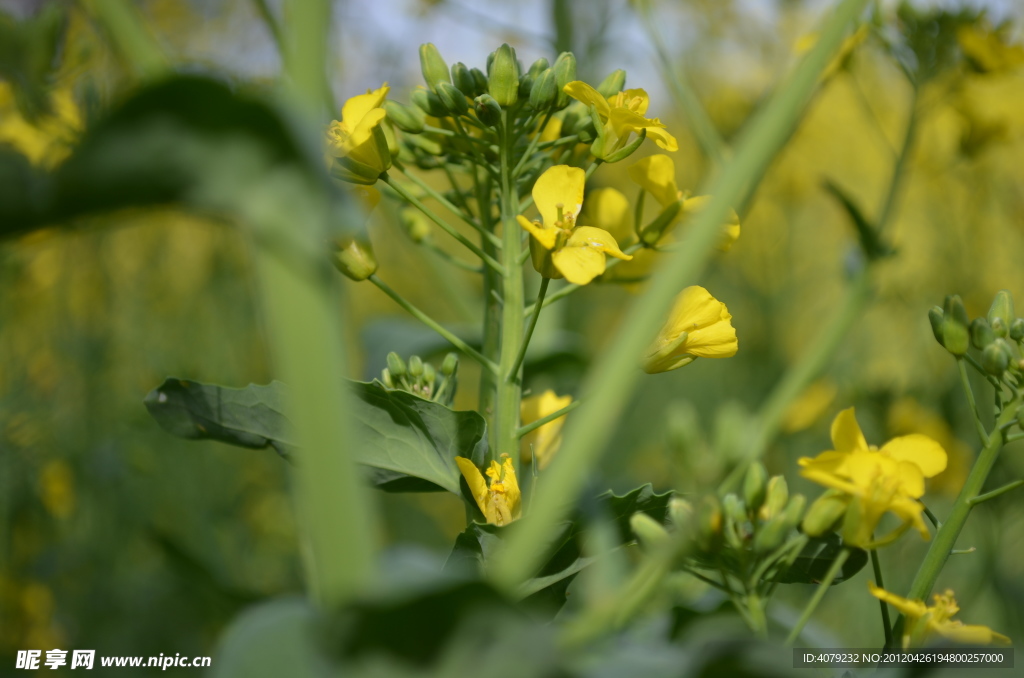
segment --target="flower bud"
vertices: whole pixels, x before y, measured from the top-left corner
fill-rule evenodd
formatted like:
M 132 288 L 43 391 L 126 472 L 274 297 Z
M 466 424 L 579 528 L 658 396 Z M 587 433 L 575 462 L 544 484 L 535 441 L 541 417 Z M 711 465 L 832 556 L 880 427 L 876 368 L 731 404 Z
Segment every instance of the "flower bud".
M 429 88 L 436 89 L 440 83 L 446 83 L 451 84 L 451 80 L 448 67 L 435 45 L 431 43 L 427 43 L 420 46 L 420 57 L 422 74 L 426 83 Z
M 668 542 L 670 538 L 668 533 L 662 525 L 650 516 L 642 512 L 636 512 L 631 516 L 629 521 L 632 532 L 636 535 L 641 546 L 649 550 L 660 546 Z
M 485 93 L 475 98 L 475 111 L 478 118 L 481 122 L 489 126 L 494 127 L 499 124 L 501 117 L 501 108 L 497 101 L 489 94 Z
M 557 98 L 558 91 L 554 73 L 552 69 L 548 68 L 541 72 L 536 78 L 529 93 L 529 98 L 530 106 L 538 111 L 546 111 L 554 104 Z
M 387 119 L 402 131 L 411 134 L 418 134 L 423 132 L 425 127 L 425 118 L 423 112 L 420 108 L 408 106 L 392 100 L 384 100 L 383 107 L 387 114 Z
M 715 551 L 721 543 L 723 535 L 723 515 L 721 506 L 716 496 L 712 495 L 705 495 L 701 500 L 696 513 L 696 523 L 697 537 L 700 547 L 706 551 Z
M 1009 327 L 1016 318 L 1012 296 L 1008 290 L 1001 290 L 996 294 L 988 313 L 988 319 L 995 331 L 995 320 L 1000 319 L 1004 328 L 1008 331 Z M 997 331 L 997 335 L 1005 338 L 1006 334 L 999 334 Z
M 506 107 L 515 104 L 518 98 L 519 76 L 519 68 L 514 49 L 505 42 L 494 54 L 494 58 L 489 71 L 488 92 L 500 106 Z
M 416 243 L 420 243 L 427 239 L 432 231 L 429 223 L 425 216 L 417 209 L 409 207 L 402 210 L 399 216 L 400 224 L 412 240 Z
M 782 545 L 792 530 L 799 522 L 802 515 L 805 503 L 805 498 L 798 494 L 793 497 L 783 509 L 757 531 L 754 541 L 753 546 L 755 552 L 761 554 L 769 553 Z
M 435 92 L 423 89 L 416 89 L 410 94 L 410 101 L 428 115 L 439 118 L 443 118 L 448 116 L 448 111 L 438 96 Z
M 762 506 L 759 514 L 762 520 L 771 520 L 785 509 L 789 500 L 788 485 L 786 479 L 782 476 L 775 476 L 770 478 L 767 485 L 766 498 L 764 505 Z
M 1024 339 L 1024 318 L 1017 318 L 1011 323 L 1009 333 L 1011 339 L 1018 342 Z
M 619 69 L 613 72 L 609 75 L 595 88 L 603 97 L 608 98 L 614 96 L 623 90 L 626 78 L 626 71 Z
M 384 386 L 389 389 L 394 389 L 395 385 L 389 369 L 384 367 L 381 374 L 381 380 Z
M 743 525 L 747 520 L 746 508 L 742 500 L 735 493 L 728 493 L 722 500 L 722 505 L 725 516 L 731 521 L 738 525 Z
M 459 89 L 448 83 L 438 83 L 436 90 L 439 99 L 449 113 L 456 116 L 462 115 L 468 112 L 468 104 L 465 96 Z
M 943 311 L 939 306 L 934 306 L 929 310 L 928 315 L 929 320 L 935 339 L 940 345 L 944 346 L 942 331 L 944 320 Z
M 463 93 L 469 96 L 475 96 L 482 92 L 477 91 L 476 83 L 470 70 L 463 62 L 456 62 L 451 68 L 452 84 Z
M 549 68 L 549 63 L 547 59 L 542 57 L 533 62 L 527 72 L 527 75 L 536 79 L 541 73 Z
M 437 375 L 436 368 L 430 363 L 423 363 L 423 380 L 428 386 L 432 387 L 436 381 Z
M 470 68 L 470 73 L 473 78 L 474 87 L 473 92 L 478 96 L 487 92 L 488 86 L 488 79 L 486 74 L 478 68 Z
M 692 504 L 686 500 L 678 497 L 673 497 L 669 503 L 669 514 L 672 524 L 678 529 L 687 529 L 691 524 L 693 520 L 694 512 Z
M 743 493 L 748 509 L 752 512 L 757 512 L 765 500 L 766 490 L 767 473 L 763 465 L 759 462 L 754 462 L 749 466 L 744 480 Z
M 443 155 L 445 151 L 444 147 L 437 141 L 427 135 L 411 135 L 403 138 L 407 145 L 424 153 L 435 156 Z
M 841 493 L 834 491 L 827 491 L 812 503 L 802 521 L 802 531 L 810 537 L 817 537 L 833 529 L 834 525 L 846 512 L 847 504 Z
M 795 528 L 800 522 L 804 514 L 804 510 L 806 505 L 806 499 L 804 495 L 800 494 L 795 494 L 790 499 L 781 515 L 782 518 L 790 528 Z
M 554 71 L 558 93 L 556 104 L 557 108 L 563 108 L 568 105 L 570 98 L 568 94 L 564 91 L 565 86 L 571 82 L 577 80 L 576 67 L 576 59 L 572 52 L 563 52 L 558 56 L 552 69 Z
M 370 244 L 368 240 L 348 236 L 336 239 L 334 245 L 335 249 L 332 260 L 336 268 L 347 277 L 355 281 L 364 281 L 377 271 L 377 263 Z
M 405 363 L 399 355 L 393 351 L 388 353 L 386 358 L 387 368 L 390 372 L 393 378 L 400 379 L 406 375 L 407 371 Z
M 990 321 L 991 330 L 994 336 L 1000 338 L 1005 338 L 1009 336 L 1009 329 L 1003 321 L 1002 318 L 996 317 Z
M 1009 365 L 1011 357 L 1010 349 L 1001 338 L 986 346 L 983 351 L 981 363 L 985 370 L 990 374 L 997 377 L 1001 377 Z
M 424 365 L 422 359 L 417 355 L 413 355 L 409 358 L 408 365 L 408 372 L 410 376 L 417 379 L 423 375 L 424 371 Z
M 969 343 L 969 335 L 968 330 L 969 320 L 962 301 L 958 295 L 951 295 L 946 297 L 943 318 L 942 334 L 945 348 L 954 355 L 961 356 L 966 353 Z
M 971 342 L 976 349 L 983 349 L 995 340 L 995 335 L 987 319 L 980 317 L 973 319 L 970 326 Z
M 454 353 L 448 353 L 442 363 L 441 372 L 444 376 L 449 377 L 453 376 L 456 372 L 458 367 L 458 356 Z

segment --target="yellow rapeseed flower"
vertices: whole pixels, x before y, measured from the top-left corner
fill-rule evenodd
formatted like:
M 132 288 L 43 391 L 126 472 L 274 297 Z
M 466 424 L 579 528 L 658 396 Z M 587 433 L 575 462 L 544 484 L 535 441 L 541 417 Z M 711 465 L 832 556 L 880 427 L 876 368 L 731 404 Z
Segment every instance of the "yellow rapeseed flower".
M 677 297 L 668 321 L 649 348 L 643 362 L 644 371 L 651 374 L 673 370 L 688 364 L 698 357 L 723 358 L 734 356 L 738 349 L 737 334 L 730 321 L 732 317 L 724 303 L 717 300 L 704 287 L 692 286 L 683 290 Z
M 493 459 L 486 471 L 489 481 L 485 480 L 480 471 L 471 460 L 463 457 L 455 457 L 456 462 L 472 493 L 473 497 L 488 523 L 500 526 L 506 525 L 521 517 L 521 494 L 511 459 L 506 457 L 501 465 Z
M 348 99 L 343 106 L 341 121 L 332 121 L 327 130 L 328 150 L 338 161 L 337 176 L 352 183 L 373 185 L 380 175 L 391 167 L 392 160 L 382 123 L 387 115 L 382 105 L 390 88 L 385 84 L 379 88 Z
M 531 252 L 535 269 L 545 277 L 554 278 L 564 277 L 570 282 L 583 286 L 605 271 L 606 254 L 625 260 L 632 259 L 620 250 L 614 237 L 606 231 L 595 227 L 577 225 L 576 220 L 582 208 L 585 178 L 584 170 L 566 165 L 556 165 L 545 171 L 536 181 L 532 193 L 537 208 L 541 215 L 542 222 L 532 222 L 521 215 L 517 217 L 519 224 L 531 234 Z
M 968 645 L 1011 644 L 1011 639 L 982 625 L 967 625 L 951 619 L 959 610 L 953 591 L 948 589 L 943 593 L 933 595 L 935 604 L 927 607 L 922 600 L 909 600 L 888 592 L 869 581 L 868 586 L 872 595 L 893 606 L 906 617 L 902 642 L 904 648 L 922 645 L 930 635 L 937 634 L 952 641 Z
M 604 148 L 609 152 L 624 147 L 631 133 L 639 134 L 645 129 L 649 138 L 653 139 L 660 148 L 673 152 L 678 150 L 677 139 L 665 130 L 665 125 L 657 118 L 644 118 L 649 105 L 649 95 L 642 89 L 629 89 L 607 98 L 603 96 L 593 87 L 581 81 L 573 81 L 565 85 L 564 90 L 568 95 L 588 106 L 594 106 L 604 126 L 601 132 L 605 140 Z
M 926 540 L 931 537 L 922 517 L 923 507 L 918 500 L 924 493 L 924 479 L 934 477 L 946 468 L 947 454 L 940 445 L 926 435 L 914 434 L 894 438 L 880 448 L 868 445 L 855 418 L 854 408 L 849 408 L 839 413 L 833 422 L 831 436 L 835 449 L 821 453 L 815 458 L 801 458 L 798 463 L 803 467 L 802 476 L 840 493 L 847 506 L 842 535 L 846 543 L 863 548 L 875 548 L 893 541 L 909 527 L 914 526 Z M 901 525 L 890 534 L 878 540 L 872 539 L 875 529 L 885 512 L 891 512 L 901 520 Z
M 521 458 L 524 463 L 529 463 L 535 456 L 539 469 L 545 468 L 561 444 L 561 431 L 565 420 L 563 416 L 549 422 L 530 432 L 521 439 Z M 527 425 L 554 413 L 570 405 L 572 401 L 572 396 L 558 396 L 554 391 L 549 389 L 539 395 L 524 398 L 521 403 L 520 414 L 523 425 Z

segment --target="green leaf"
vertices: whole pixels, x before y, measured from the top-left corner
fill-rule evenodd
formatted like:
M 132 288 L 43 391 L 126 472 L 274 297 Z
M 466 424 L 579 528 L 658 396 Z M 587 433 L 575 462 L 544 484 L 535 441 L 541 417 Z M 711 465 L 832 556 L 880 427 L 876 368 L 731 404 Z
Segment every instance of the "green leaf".
M 874 260 L 890 256 L 895 253 L 894 249 L 882 239 L 875 226 L 871 223 L 852 199 L 836 184 L 830 180 L 826 180 L 823 187 L 835 198 L 848 214 L 857 232 L 860 245 L 866 257 L 870 260 Z
M 614 525 L 618 544 L 625 544 L 635 540 L 629 525 L 629 519 L 635 512 L 643 512 L 660 522 L 666 521 L 668 503 L 672 496 L 671 492 L 656 494 L 649 483 L 621 496 L 608 491 L 596 497 L 590 504 L 577 510 L 565 524 L 558 537 L 548 550 L 551 555 L 536 576 L 523 583 L 518 594 L 534 603 L 558 609 L 565 601 L 566 590 L 576 574 L 596 560 L 593 556 L 583 557 L 582 536 L 588 522 L 596 520 L 608 520 Z M 480 568 L 500 546 L 507 528 L 473 522 L 457 538 L 445 568 Z
M 357 397 L 352 403 L 356 434 L 353 444 L 354 459 L 364 466 L 372 483 L 386 491 L 449 491 L 460 495 L 460 473 L 453 458 L 461 455 L 481 464 L 486 453 L 486 422 L 475 412 L 458 412 L 402 391 L 389 391 L 378 383 L 349 382 Z M 209 439 L 251 449 L 273 448 L 283 455 L 289 455 L 296 449 L 287 414 L 288 390 L 279 381 L 265 386 L 253 385 L 237 389 L 171 378 L 147 395 L 144 402 L 150 413 L 164 429 L 176 436 L 189 439 Z
M 812 538 L 802 550 L 789 569 L 779 575 L 776 579 L 781 583 L 793 583 L 816 584 L 825 578 L 832 564 L 844 547 L 841 537 L 835 533 L 829 533 L 824 536 Z M 868 553 L 860 548 L 849 547 L 852 552 L 833 581 L 833 585 L 843 582 L 856 574 L 868 563 Z

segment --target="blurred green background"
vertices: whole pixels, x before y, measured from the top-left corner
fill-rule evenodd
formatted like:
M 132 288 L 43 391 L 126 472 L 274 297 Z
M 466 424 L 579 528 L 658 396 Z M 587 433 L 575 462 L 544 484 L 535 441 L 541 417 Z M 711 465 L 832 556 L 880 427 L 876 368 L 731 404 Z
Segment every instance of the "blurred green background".
M 174 439 L 149 419 L 141 399 L 167 375 L 235 386 L 271 380 L 246 239 L 225 224 L 177 213 L 128 212 L 93 220 L 72 232 L 45 231 L 0 246 L 0 658 L 24 648 L 96 648 L 101 654 L 208 654 L 227 621 L 245 604 L 302 588 L 285 464 L 273 454 Z M 878 265 L 874 297 L 822 377 L 792 409 L 766 464 L 812 498 L 818 491 L 796 476 L 796 458 L 829 448 L 828 425 L 837 411 L 854 404 L 870 443 L 917 431 L 938 439 L 951 455 L 950 469 L 932 483 L 926 502 L 939 517 L 954 499 L 977 445 L 951 361 L 932 338 L 925 312 L 949 293 L 962 294 L 971 315 L 983 314 L 996 290 L 1007 288 L 1024 304 L 1024 51 L 1019 45 L 1024 10 L 1010 1 L 942 6 L 984 14 L 970 22 L 978 41 L 952 36 L 960 61 L 921 90 L 917 141 L 889 235 L 898 252 Z M 848 218 L 822 185 L 832 180 L 875 215 L 885 194 L 911 99 L 910 88 L 882 41 L 871 36 L 836 64 L 788 146 L 773 165 L 744 218 L 741 239 L 699 282 L 729 306 L 740 341 L 739 355 L 644 379 L 593 482 L 623 491 L 643 482 L 688 493 L 707 488 L 741 456 L 750 415 L 784 372 L 810 345 L 840 299 L 859 248 Z M 614 68 L 628 69 L 627 86 L 647 88 L 656 114 L 681 141 L 675 161 L 680 189 L 697 190 L 711 169 L 655 67 L 650 42 L 629 3 L 606 0 L 466 3 L 389 1 L 337 3 L 332 85 L 339 101 L 389 80 L 392 98 L 404 101 L 419 79 L 416 44 L 434 41 L 448 60 L 477 65 L 503 40 L 515 44 L 524 63 L 571 48 L 579 57 L 582 78 L 596 82 Z M 730 139 L 795 58 L 827 2 L 696 0 L 653 6 L 677 68 L 686 72 L 720 132 Z M 40 96 L 49 112 L 32 111 L 22 89 L 0 78 L 0 138 L 44 166 L 60 162 L 90 119 L 129 89 L 132 81 L 84 13 L 70 5 L 54 71 Z M 1019 640 L 1024 629 L 1024 495 L 1008 494 L 975 510 L 958 546 L 978 551 L 952 557 L 937 586 L 955 588 L 966 623 L 983 623 Z M 281 65 L 268 32 L 250 1 L 139 2 L 148 24 L 182 70 L 218 71 L 256 88 L 269 88 Z M 641 285 L 605 284 L 573 294 L 542 317 L 527 366 L 527 388 L 573 394 L 591 357 L 598 355 Z M 411 243 L 386 200 L 371 216 L 370 231 L 385 281 L 444 323 L 480 332 L 479 282 Z M 379 373 L 386 350 L 426 355 L 446 348 L 371 286 L 349 283 L 346 326 L 360 353 L 349 376 L 368 380 Z M 386 544 L 415 542 L 444 555 L 465 519 L 455 496 L 378 495 Z M 824 646 L 880 645 L 876 601 L 867 594 L 868 570 L 827 597 L 810 630 Z M 927 545 L 911 533 L 881 553 L 889 590 L 905 591 Z M 1024 475 L 1020 443 L 1008 447 L 992 475 L 992 485 Z M 477 374 L 463 360 L 456 408 L 475 408 Z M 598 171 L 593 184 L 632 192 L 623 165 Z M 807 592 L 793 585 L 773 605 L 773 614 L 790 619 Z M 44 3 L 2 3 L 0 10 L 30 20 Z

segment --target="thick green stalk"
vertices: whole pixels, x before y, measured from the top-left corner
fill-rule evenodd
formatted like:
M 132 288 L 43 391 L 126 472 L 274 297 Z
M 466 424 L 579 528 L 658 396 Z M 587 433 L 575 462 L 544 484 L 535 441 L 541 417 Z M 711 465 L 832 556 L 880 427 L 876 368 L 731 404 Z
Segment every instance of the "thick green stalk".
M 521 392 L 521 367 L 515 368 L 516 357 L 523 338 L 524 326 L 524 297 L 522 265 L 518 262 L 521 250 L 522 230 L 516 220 L 519 202 L 516 185 L 512 173 L 514 160 L 511 133 L 511 118 L 507 110 L 502 110 L 502 136 L 500 147 L 501 200 L 503 279 L 499 378 L 496 385 L 496 410 L 494 419 L 496 448 L 494 452 L 496 460 L 506 454 L 510 456 L 518 473 L 520 464 L 518 428 L 519 424 Z
M 702 193 L 713 196 L 707 208 L 697 215 L 684 240 L 685 246 L 668 256 L 654 274 L 645 293 L 626 316 L 609 349 L 588 376 L 582 390 L 585 401 L 574 418 L 567 422 L 563 446 L 546 471 L 529 514 L 512 526 L 500 556 L 495 558 L 490 572 L 500 587 L 511 590 L 538 569 L 555 532 L 583 489 L 638 381 L 640 357 L 664 320 L 674 297 L 696 278 L 719 241 L 721 224 L 725 222 L 731 205 L 737 204 L 758 184 L 773 157 L 780 150 L 817 85 L 820 76 L 840 44 L 845 31 L 862 10 L 867 0 L 843 0 L 830 15 L 817 44 L 752 122 L 733 159 Z
M 485 267 L 483 275 L 483 295 L 484 313 L 481 352 L 492 363 L 497 364 L 499 358 L 501 327 L 501 306 L 495 293 L 502 286 L 502 276 L 489 267 Z M 496 373 L 490 370 L 481 370 L 479 391 L 479 411 L 488 423 L 490 449 L 497 449 L 497 442 L 495 436 L 494 414 L 496 406 L 496 386 L 498 377 Z M 491 200 L 493 182 L 489 176 L 480 177 L 480 170 L 474 167 L 474 185 L 479 211 L 479 220 L 483 227 L 493 235 L 494 229 Z M 494 244 L 486 238 L 482 238 L 482 247 L 489 256 L 496 257 L 498 252 Z
M 1003 435 L 997 432 L 1001 427 L 1014 419 L 1016 408 L 1011 402 L 1001 413 L 996 424 L 996 429 L 989 437 L 989 442 L 981 451 L 967 479 L 948 516 L 938 529 L 916 574 L 906 598 L 924 600 L 930 593 L 939 575 L 951 553 L 958 537 L 973 507 L 973 502 L 981 493 L 983 487 L 1003 445 Z M 901 638 L 904 619 L 901 614 L 896 623 L 893 632 L 893 638 Z

